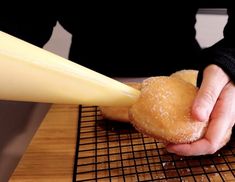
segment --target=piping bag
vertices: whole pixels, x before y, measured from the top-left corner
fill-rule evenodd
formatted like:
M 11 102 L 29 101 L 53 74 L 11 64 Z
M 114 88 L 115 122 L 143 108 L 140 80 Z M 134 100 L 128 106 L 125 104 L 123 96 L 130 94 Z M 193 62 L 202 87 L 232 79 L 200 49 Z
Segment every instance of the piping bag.
M 139 91 L 120 82 L 92 70 L 75 63 L 50 52 L 10 35 L 1 31 L 0 32 L 0 100 L 25 101 L 50 103 L 73 104 L 95 105 L 106 106 L 130 106 L 139 98 Z

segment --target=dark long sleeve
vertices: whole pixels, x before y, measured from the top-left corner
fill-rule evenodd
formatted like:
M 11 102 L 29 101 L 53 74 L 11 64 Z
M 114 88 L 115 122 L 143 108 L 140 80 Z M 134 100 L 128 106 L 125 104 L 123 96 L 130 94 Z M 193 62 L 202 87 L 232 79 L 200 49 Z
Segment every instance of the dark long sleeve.
M 201 49 L 195 38 L 196 31 L 194 27 L 196 19 L 195 17 L 198 7 L 194 6 L 187 8 L 180 7 L 174 8 L 165 5 L 160 9 L 165 9 L 164 14 L 169 13 L 169 16 L 162 16 L 162 11 L 159 11 L 157 5 L 146 3 L 134 3 L 124 5 L 121 3 L 119 8 L 112 6 L 108 7 L 98 5 L 96 7 L 94 4 L 75 6 L 78 8 L 76 12 L 70 13 L 62 11 L 58 19 L 60 24 L 68 31 L 72 34 L 72 43 L 70 49 L 69 59 L 93 70 L 112 77 L 118 77 L 122 76 L 129 77 L 141 77 L 163 75 L 168 75 L 180 69 L 197 69 L 196 58 Z M 172 23 L 177 21 L 177 27 Z
M 51 11 L 41 8 L 32 10 L 24 9 L 25 10 L 18 8 L 21 9 L 14 12 L 15 13 L 4 14 L 0 16 L 0 30 L 7 33 L 24 40 L 30 43 L 40 47 L 43 47 L 46 42 L 48 41 L 51 36 L 54 27 L 56 23 L 56 15 L 52 13 L 48 13 Z
M 229 76 L 232 81 L 235 82 L 235 8 L 228 8 L 228 21 L 224 29 L 224 38 L 214 45 L 212 47 L 204 49 L 202 52 L 200 61 L 204 62 L 202 70 L 199 73 L 198 82 L 199 86 L 202 80 L 202 71 L 207 65 L 211 64 L 215 64 L 222 68 Z

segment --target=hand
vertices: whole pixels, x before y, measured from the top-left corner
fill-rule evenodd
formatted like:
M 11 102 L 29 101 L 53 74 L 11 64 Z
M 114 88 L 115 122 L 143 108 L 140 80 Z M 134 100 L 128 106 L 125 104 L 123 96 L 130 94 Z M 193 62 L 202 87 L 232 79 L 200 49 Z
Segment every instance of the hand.
M 203 138 L 197 141 L 190 144 L 170 144 L 166 146 L 167 150 L 170 152 L 185 156 L 200 155 L 212 154 L 221 148 L 227 143 L 230 138 L 232 128 L 235 122 L 235 86 L 230 80 L 227 74 L 219 67 L 215 65 L 209 65 L 204 71 L 203 76 L 203 80 L 201 86 L 195 99 L 192 108 L 192 117 L 200 122 L 209 121 L 208 128 Z

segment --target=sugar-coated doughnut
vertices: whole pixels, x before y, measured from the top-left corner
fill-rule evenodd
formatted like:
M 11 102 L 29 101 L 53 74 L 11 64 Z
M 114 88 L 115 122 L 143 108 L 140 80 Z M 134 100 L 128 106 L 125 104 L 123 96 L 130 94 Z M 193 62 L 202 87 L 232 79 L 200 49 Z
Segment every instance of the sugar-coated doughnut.
M 194 121 L 191 116 L 191 107 L 194 99 L 197 92 L 197 87 L 181 79 L 175 77 L 167 76 L 160 76 L 158 77 L 152 77 L 144 80 L 142 84 L 140 97 L 136 103 L 130 108 L 129 113 L 131 121 L 136 128 L 141 132 L 145 134 L 165 142 L 176 143 L 174 144 L 185 143 L 190 143 L 199 139 L 204 135 L 208 124 L 208 122 L 204 122 Z
M 117 107 L 107 106 L 99 106 L 100 110 L 103 117 L 105 119 L 116 121 L 126 122 L 130 122 L 129 115 L 129 107 L 121 107 L 115 106 Z M 141 86 L 141 83 L 135 82 L 126 82 L 125 84 L 129 85 L 130 86 L 139 90 L 140 90 Z
M 106 119 L 114 121 L 126 122 L 130 122 L 129 116 L 128 114 L 129 108 L 127 107 L 121 107 L 115 106 L 117 107 L 105 106 L 100 106 L 100 110 L 104 120 L 105 119 Z
M 176 72 L 171 74 L 170 76 L 179 78 L 184 80 L 185 81 L 190 83 L 196 86 L 198 71 L 199 70 L 186 69 L 185 70 L 181 70 L 177 71 Z

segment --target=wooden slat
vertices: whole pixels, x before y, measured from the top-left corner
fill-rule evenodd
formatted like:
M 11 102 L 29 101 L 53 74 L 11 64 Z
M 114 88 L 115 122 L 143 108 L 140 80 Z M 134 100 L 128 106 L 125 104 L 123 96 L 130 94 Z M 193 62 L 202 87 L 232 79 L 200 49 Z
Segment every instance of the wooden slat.
M 72 181 L 73 165 L 74 156 L 75 152 L 76 138 L 77 127 L 78 109 L 77 105 L 53 105 L 46 116 L 27 149 L 18 166 L 14 172 L 10 180 L 12 182 L 23 182 L 21 181 L 30 182 L 52 182 L 54 181 L 59 182 Z
M 172 181 L 234 181 L 234 163 L 235 159 L 234 155 L 234 142 L 231 143 L 229 148 L 224 148 L 214 155 L 195 157 L 185 157 L 169 154 L 162 143 L 157 142 L 152 138 L 147 137 L 125 125 L 118 123 L 110 123 L 98 117 L 94 118 L 96 109 L 88 107 L 83 110 L 81 120 L 80 141 L 77 168 L 77 180 L 82 181 L 87 180 L 110 181 L 108 180 L 117 181 L 130 181 L 150 181 L 159 180 L 163 181 L 167 180 Z M 17 182 L 63 182 L 72 181 L 73 166 L 75 149 L 78 112 L 77 106 L 65 105 L 53 105 L 36 134 L 14 173 L 10 181 Z

